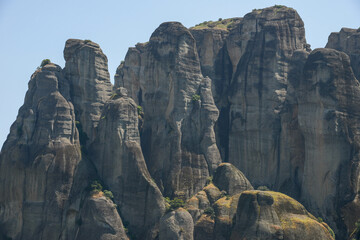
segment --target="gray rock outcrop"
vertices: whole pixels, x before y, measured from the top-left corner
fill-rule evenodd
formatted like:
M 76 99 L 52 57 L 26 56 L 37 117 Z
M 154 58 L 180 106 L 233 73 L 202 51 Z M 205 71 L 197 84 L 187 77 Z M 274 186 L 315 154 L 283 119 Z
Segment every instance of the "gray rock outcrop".
M 349 226 L 345 227 L 344 222 L 352 222 L 347 219 L 359 210 L 358 194 L 359 188 L 359 149 L 360 109 L 358 105 L 360 98 L 360 85 L 354 76 L 351 68 L 349 58 L 345 53 L 330 49 L 316 49 L 309 56 L 304 68 L 303 79 L 300 83 L 298 101 L 299 106 L 298 113 L 299 124 L 305 140 L 305 157 L 304 176 L 302 186 L 301 200 L 308 209 L 327 220 L 342 239 L 350 232 Z M 347 203 L 351 210 L 341 214 L 341 209 Z
M 177 239 L 182 240 L 192 240 L 193 238 L 194 224 L 191 216 L 183 207 L 178 209 L 170 212 L 166 214 L 161 218 L 160 223 L 160 227 L 159 240 Z
M 0 236 L 9 239 L 58 239 L 62 230 L 62 216 L 65 211 L 65 206 L 70 196 L 70 192 L 73 182 L 75 169 L 81 158 L 80 146 L 77 129 L 75 125 L 75 117 L 74 108 L 71 102 L 67 101 L 60 91 L 66 84 L 66 80 L 63 75 L 60 67 L 54 64 L 47 64 L 32 75 L 23 105 L 20 109 L 16 121 L 12 126 L 8 137 L 2 149 L 0 159 Z
M 352 68 L 356 78 L 359 80 L 360 78 L 360 28 L 358 29 L 342 28 L 339 32 L 335 32 L 330 34 L 326 48 L 331 48 L 335 49 L 339 51 L 342 51 L 349 55 Z
M 281 142 L 281 114 L 287 94 L 289 63 L 294 51 L 298 49 L 304 49 L 306 45 L 304 25 L 300 17 L 295 10 L 285 7 L 272 7 L 253 11 L 246 15 L 241 22 L 229 35 L 227 39 L 227 46 L 234 69 L 234 73 L 230 92 L 228 97 L 230 105 L 229 120 L 229 157 L 228 161 L 240 169 L 255 186 L 266 185 L 276 189 L 283 184 L 281 165 L 289 159 L 282 157 L 280 142 Z
M 80 140 L 82 141 L 82 145 L 87 146 L 94 140 L 95 129 L 99 122 L 103 106 L 110 97 L 112 93 L 112 85 L 110 81 L 110 77 L 108 71 L 107 58 L 103 53 L 98 44 L 97 44 L 89 40 L 70 39 L 66 41 L 64 52 L 64 58 L 66 62 L 64 70 L 64 76 L 69 80 L 71 101 L 74 105 L 77 120 L 79 123 L 82 131 Z
M 214 174 L 213 179 L 214 184 L 231 196 L 242 192 L 246 190 L 253 190 L 253 188 L 251 184 L 240 170 L 239 171 L 236 167 L 229 163 L 223 163 L 219 165 Z
M 145 239 L 150 230 L 156 235 L 156 229 L 153 229 L 165 211 L 165 204 L 161 193 L 148 171 L 142 152 L 140 145 L 140 137 L 138 129 L 138 120 L 137 105 L 131 98 L 127 97 L 125 89 L 119 88 L 112 98 L 105 103 L 104 110 L 97 129 L 98 133 L 94 142 L 91 146 L 90 155 L 100 177 L 113 193 L 115 202 L 118 206 L 123 220 L 127 222 L 129 230 L 132 234 L 140 239 Z M 152 236 L 147 239 L 152 239 Z
M 219 152 L 216 145 L 213 127 L 218 117 L 218 111 L 214 103 L 211 90 L 211 81 L 201 75 L 199 59 L 197 54 L 195 41 L 188 29 L 176 22 L 168 22 L 160 25 L 152 35 L 149 42 L 129 49 L 124 63 L 119 66 L 115 79 L 115 87 L 124 87 L 129 90 L 129 95 L 144 109 L 144 120 L 142 134 L 142 146 L 145 158 L 149 171 L 162 191 L 167 196 L 184 196 L 188 197 L 199 191 L 205 185 L 206 179 L 221 161 Z
M 126 235 L 123 224 L 112 201 L 103 196 L 101 197 L 90 197 L 85 200 L 84 205 L 81 212 L 80 220 L 80 227 L 78 232 L 75 239 L 83 240 L 81 239 L 112 240 L 128 240 L 128 237 Z

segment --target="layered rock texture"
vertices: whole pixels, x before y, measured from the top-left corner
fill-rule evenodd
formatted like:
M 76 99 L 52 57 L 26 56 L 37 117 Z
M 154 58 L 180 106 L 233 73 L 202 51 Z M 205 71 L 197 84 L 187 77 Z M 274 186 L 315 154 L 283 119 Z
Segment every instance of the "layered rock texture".
M 148 43 L 140 43 L 130 49 L 115 73 L 115 87 L 111 84 L 107 66 L 107 58 L 98 45 L 90 40 L 68 39 L 64 48 L 65 68 L 49 63 L 39 67 L 31 77 L 25 99 L 0 153 L 0 240 L 51 239 L 104 239 L 205 239 L 209 240 L 252 239 L 335 239 L 359 238 L 360 220 L 360 136 L 360 82 L 360 30 L 344 28 L 338 33 L 331 33 L 326 48 L 311 50 L 305 39 L 304 25 L 296 10 L 278 5 L 264 9 L 256 9 L 242 18 L 221 19 L 202 23 L 188 29 L 178 22 L 163 23 L 153 32 Z
M 75 123 L 74 107 L 60 90 L 66 85 L 66 80 L 63 75 L 60 67 L 54 64 L 48 64 L 33 74 L 29 82 L 29 88 L 26 94 L 24 105 L 20 108 L 18 116 L 11 128 L 10 133 L 2 149 L 0 159 L 0 190 L 1 194 L 0 201 L 1 205 L 0 218 L 0 235 L 6 236 L 6 239 L 56 239 L 61 235 L 62 227 L 62 217 L 65 213 L 65 205 L 69 198 L 74 178 L 74 172 L 81 158 L 79 139 Z
M 119 88 L 112 98 L 105 103 L 104 110 L 98 128 L 98 132 L 96 140 L 91 146 L 91 155 L 99 176 L 113 193 L 115 202 L 117 203 L 122 216 L 128 224 L 129 230 L 133 232 L 139 239 L 144 239 L 147 233 L 159 220 L 165 210 L 165 205 L 164 200 L 160 191 L 148 172 L 140 145 L 140 137 L 138 129 L 138 119 L 137 106 L 133 100 L 127 96 L 125 89 Z
M 95 129 L 99 121 L 105 101 L 112 95 L 112 85 L 110 81 L 110 77 L 108 71 L 107 58 L 103 53 L 98 44 L 88 40 L 83 41 L 75 39 L 70 39 L 65 42 L 64 56 L 66 63 L 64 70 L 64 74 L 69 81 L 70 85 L 70 95 L 75 108 L 76 118 L 82 126 L 83 136 L 81 140 L 85 146 L 86 142 L 91 143 L 94 139 Z
M 142 143 L 145 159 L 151 175 L 166 196 L 183 196 L 188 197 L 199 191 L 204 185 L 208 177 L 221 161 L 220 155 L 215 140 L 214 125 L 218 117 L 218 110 L 214 103 L 211 88 L 211 79 L 202 77 L 195 40 L 187 28 L 176 22 L 168 22 L 160 25 L 152 35 L 149 42 L 145 44 L 139 44 L 134 48 L 130 48 L 126 56 L 124 64 L 119 65 L 115 78 L 115 86 L 127 88 L 130 96 L 144 109 L 144 122 L 142 130 Z

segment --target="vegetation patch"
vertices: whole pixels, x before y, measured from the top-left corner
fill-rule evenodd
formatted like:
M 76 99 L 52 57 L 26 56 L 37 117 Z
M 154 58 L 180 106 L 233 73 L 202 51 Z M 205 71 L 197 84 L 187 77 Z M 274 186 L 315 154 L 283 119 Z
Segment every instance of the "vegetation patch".
M 94 180 L 90 185 L 91 196 L 92 195 L 94 197 L 100 197 L 105 196 L 107 199 L 112 200 L 114 199 L 113 193 L 111 191 L 107 190 L 103 190 L 103 186 L 102 185 L 98 180 Z
M 282 5 L 274 5 L 274 7 L 279 9 L 282 8 L 286 8 L 286 6 Z
M 165 197 L 166 207 L 166 212 L 167 212 L 173 211 L 181 207 L 184 207 L 185 204 L 183 200 L 178 198 L 175 198 L 171 200 L 169 197 Z
M 235 27 L 237 23 L 239 23 L 241 18 L 233 18 L 225 19 L 219 18 L 218 21 L 205 21 L 199 24 L 198 24 L 191 28 L 189 29 L 218 29 L 229 30 L 229 31 Z
M 144 113 L 143 108 L 141 106 L 137 106 L 137 111 L 139 116 L 143 117 Z
M 192 101 L 195 102 L 200 101 L 201 98 L 200 95 L 194 94 L 192 97 Z
M 40 68 L 44 67 L 46 65 L 51 63 L 50 59 L 43 59 L 40 65 Z

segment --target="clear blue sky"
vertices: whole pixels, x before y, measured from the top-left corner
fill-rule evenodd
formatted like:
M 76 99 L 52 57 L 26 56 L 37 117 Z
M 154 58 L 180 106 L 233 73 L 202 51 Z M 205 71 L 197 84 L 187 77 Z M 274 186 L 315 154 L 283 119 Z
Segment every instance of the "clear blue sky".
M 0 74 L 1 78 L 0 97 L 0 147 L 5 140 L 11 125 L 16 118 L 19 107 L 23 104 L 28 82 L 31 75 L 44 58 L 48 58 L 64 68 L 63 50 L 65 41 L 69 38 L 89 39 L 99 44 L 109 60 L 109 71 L 112 79 L 118 65 L 124 58 L 128 48 L 133 46 L 138 42 L 147 42 L 152 32 L 164 21 L 180 21 L 186 28 L 207 20 L 216 20 L 220 18 L 241 17 L 255 8 L 262 8 L 279 4 L 295 8 L 302 18 L 305 24 L 307 41 L 311 44 L 313 48 L 324 47 L 331 32 L 338 31 L 343 27 L 360 28 L 360 0 L 297 0 L 254 0 L 250 1 L 234 0 L 230 1 L 222 0 L 179 0 L 175 1 L 167 0 L 145 0 L 131 1 L 109 0 L 100 1 L 90 0 L 64 0 L 60 1 L 48 0 L 0 0 Z

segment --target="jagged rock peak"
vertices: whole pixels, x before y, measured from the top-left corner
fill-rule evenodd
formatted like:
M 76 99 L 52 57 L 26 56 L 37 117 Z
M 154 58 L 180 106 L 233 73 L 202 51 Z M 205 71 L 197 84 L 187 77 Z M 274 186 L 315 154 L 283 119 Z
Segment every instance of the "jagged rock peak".
M 108 71 L 107 58 L 100 48 L 99 45 L 89 40 L 70 39 L 66 41 L 64 52 L 64 56 L 66 63 L 64 70 L 64 74 L 69 81 L 70 87 L 70 93 L 71 99 L 74 105 L 77 119 L 80 123 L 83 131 L 85 135 L 84 139 L 88 139 L 88 141 L 81 144 L 88 146 L 94 139 L 95 129 L 99 121 L 104 103 L 110 98 L 113 89 Z

